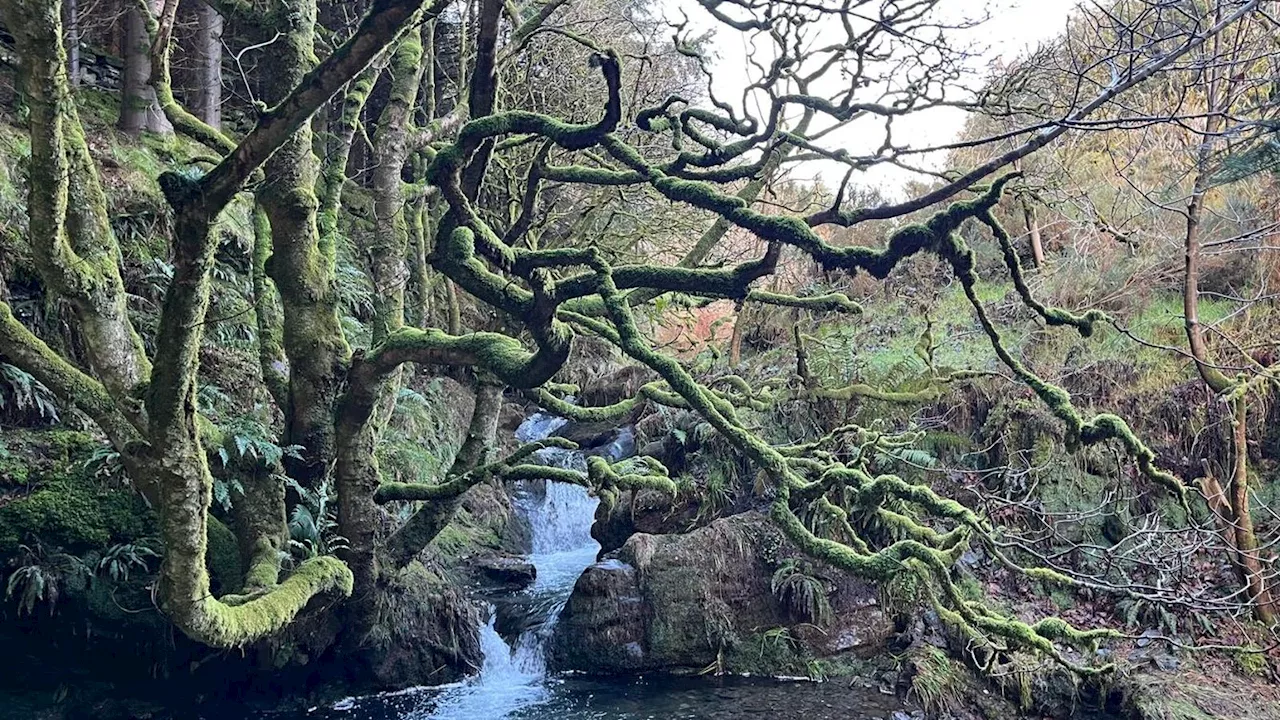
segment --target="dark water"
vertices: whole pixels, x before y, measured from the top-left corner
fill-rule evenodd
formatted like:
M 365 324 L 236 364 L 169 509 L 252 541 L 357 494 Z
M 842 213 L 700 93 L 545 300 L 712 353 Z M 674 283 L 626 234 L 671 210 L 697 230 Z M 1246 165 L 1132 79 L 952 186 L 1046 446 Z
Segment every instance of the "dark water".
M 545 694 L 537 698 L 525 697 L 522 706 L 496 716 L 477 708 L 479 714 L 455 715 L 456 708 L 449 707 L 449 690 L 425 690 L 355 699 L 303 713 L 246 715 L 221 714 L 207 716 L 205 720 L 424 720 L 440 717 L 468 717 L 477 720 L 628 720 L 723 720 L 743 718 L 775 718 L 783 720 L 889 720 L 904 707 L 900 701 L 872 690 L 849 688 L 840 682 L 814 683 L 741 678 L 682 678 L 666 677 L 608 680 L 573 677 L 544 679 Z M 911 713 L 903 712 L 898 717 L 911 717 Z

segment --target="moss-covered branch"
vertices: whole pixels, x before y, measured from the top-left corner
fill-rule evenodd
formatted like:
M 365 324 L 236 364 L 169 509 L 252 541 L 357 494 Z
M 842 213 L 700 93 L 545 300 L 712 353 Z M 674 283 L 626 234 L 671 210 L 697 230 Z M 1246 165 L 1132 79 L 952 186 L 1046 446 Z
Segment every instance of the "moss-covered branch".
M 461 474 L 454 475 L 442 483 L 404 483 L 386 482 L 381 484 L 375 496 L 376 501 L 380 503 L 403 501 L 431 501 L 455 498 L 481 482 L 494 477 L 505 477 L 512 472 L 525 473 L 524 469 L 515 472 L 514 468 L 523 468 L 523 462 L 540 450 L 551 448 L 571 450 L 577 449 L 576 444 L 562 438 L 549 438 L 525 444 L 502 460 L 477 467 Z
M 1049 326 L 1070 326 L 1075 328 L 1082 337 L 1091 337 L 1098 322 L 1109 322 L 1107 315 L 1100 310 L 1091 309 L 1082 314 L 1075 314 L 1061 308 L 1046 306 L 1034 298 L 1026 282 L 1019 257 L 1008 233 L 988 209 L 977 217 L 988 227 L 1000 245 L 1003 257 L 1017 291 L 1024 303 L 1042 317 Z
M 828 293 L 820 295 L 806 296 L 796 296 L 755 289 L 750 291 L 746 297 L 746 301 L 769 305 L 798 308 L 819 312 L 838 312 L 854 314 L 860 314 L 864 311 L 861 306 L 842 293 Z
M 351 573 L 341 561 L 328 555 L 305 561 L 285 580 L 267 591 L 244 597 L 231 596 L 222 601 L 206 595 L 202 598 L 193 598 L 185 604 L 176 597 L 169 598 L 162 604 L 166 612 L 189 637 L 216 648 L 241 648 L 257 639 L 273 635 L 293 621 L 313 598 L 328 593 L 350 595 L 352 591 Z
M 139 431 L 119 410 L 114 400 L 100 382 L 74 366 L 32 333 L 17 320 L 6 303 L 0 301 L 0 353 L 8 361 L 27 372 L 56 394 L 60 399 L 89 416 L 107 435 L 115 447 L 124 448 L 141 439 Z

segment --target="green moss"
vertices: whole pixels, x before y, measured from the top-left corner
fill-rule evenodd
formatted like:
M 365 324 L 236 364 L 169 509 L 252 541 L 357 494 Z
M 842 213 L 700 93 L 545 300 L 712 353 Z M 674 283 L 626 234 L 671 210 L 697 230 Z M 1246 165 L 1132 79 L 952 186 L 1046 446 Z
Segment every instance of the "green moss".
M 140 497 L 130 490 L 106 490 L 87 483 L 64 479 L 46 483 L 26 496 L 14 500 L 0 508 L 0 553 L 15 553 L 19 545 L 37 542 L 71 551 L 93 549 L 154 534 L 155 518 Z
M 431 555 L 443 561 L 446 565 L 455 563 L 465 555 L 484 549 L 498 549 L 502 543 L 497 528 L 490 524 L 479 522 L 468 510 L 459 508 L 453 518 L 432 540 L 429 547 Z
M 203 599 L 202 606 L 196 614 L 198 626 L 187 631 L 206 644 L 221 648 L 240 647 L 251 641 L 271 635 L 291 622 L 314 596 L 330 592 L 349 597 L 353 588 L 353 575 L 343 562 L 332 556 L 319 556 L 306 561 L 286 579 L 267 593 L 247 598 L 226 597 L 224 603 L 210 596 Z
M 731 673 L 758 676 L 799 676 L 808 674 L 811 663 L 816 659 L 806 649 L 803 644 L 793 636 L 788 628 L 778 627 L 749 634 L 722 651 L 721 660 L 724 670 Z
M 1269 668 L 1266 655 L 1261 652 L 1236 652 L 1231 655 L 1235 663 L 1244 674 L 1255 677 L 1261 677 L 1266 674 Z
M 133 489 L 125 487 L 113 487 L 87 474 L 86 461 L 101 446 L 99 440 L 87 433 L 62 429 L 32 431 L 14 429 L 6 431 L 0 450 L 0 481 L 22 489 L 0 508 L 0 554 L 13 553 L 22 544 L 40 543 L 68 551 L 100 549 L 114 543 L 137 540 L 155 534 L 155 516 Z
M 8 485 L 25 485 L 30 479 L 31 469 L 28 461 L 12 452 L 0 440 L 0 483 Z
M 220 595 L 239 591 L 243 574 L 243 567 L 237 540 L 233 532 L 223 523 L 216 518 L 210 516 L 207 533 L 208 537 L 206 556 L 206 562 L 214 587 L 214 593 Z

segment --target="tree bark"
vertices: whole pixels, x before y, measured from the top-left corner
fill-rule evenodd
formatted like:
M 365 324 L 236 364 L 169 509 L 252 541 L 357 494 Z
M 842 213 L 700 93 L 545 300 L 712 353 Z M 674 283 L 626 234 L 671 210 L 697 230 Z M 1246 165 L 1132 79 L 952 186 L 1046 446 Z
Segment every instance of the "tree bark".
M 739 365 L 741 358 L 742 341 L 747 321 L 747 308 L 744 303 L 742 308 L 737 312 L 734 321 L 734 325 L 730 339 L 729 348 L 729 358 L 728 362 L 730 368 L 735 368 Z
M 1027 228 L 1033 263 L 1036 268 L 1043 268 L 1045 257 L 1042 243 L 1040 227 L 1035 209 L 1029 200 L 1023 196 L 1020 203 L 1022 208 L 1024 221 Z
M 155 89 L 151 84 L 151 39 L 142 10 L 130 0 L 126 16 L 125 65 L 122 77 L 122 94 L 118 126 L 121 131 L 135 136 L 145 130 L 161 134 L 173 134 L 173 127 L 161 108 Z M 164 0 L 147 0 L 154 15 L 159 15 L 163 11 Z
M 401 173 L 409 154 L 408 138 L 422 72 L 423 47 L 416 33 L 399 40 L 386 70 L 390 81 L 388 100 L 378 119 L 374 145 L 375 165 L 373 176 L 374 208 L 374 231 L 367 251 L 374 288 L 372 341 L 375 346 L 404 326 L 405 284 L 408 278 L 407 260 L 409 233 Z M 345 397 L 339 417 L 336 476 L 339 498 L 339 531 L 352 544 L 347 558 L 362 596 L 379 578 L 376 555 L 377 533 L 382 512 L 373 499 L 380 481 L 375 446 L 393 406 L 401 372 L 398 367 L 377 380 L 366 412 L 363 399 L 355 403 Z
M 1247 454 L 1247 401 L 1242 397 L 1233 401 L 1233 442 L 1234 458 L 1230 497 L 1232 521 L 1235 530 L 1236 546 L 1238 558 L 1250 596 L 1255 604 L 1255 614 L 1260 621 L 1272 625 L 1276 619 L 1275 606 L 1258 553 L 1258 545 L 1250 508 Z
M 335 455 L 333 412 L 350 354 L 336 310 L 337 304 L 334 292 L 334 249 L 332 239 L 321 236 L 317 225 L 319 163 L 312 150 L 313 132 L 309 123 L 302 124 L 265 164 L 266 180 L 256 195 L 269 221 L 273 252 L 265 267 L 279 293 L 283 314 L 282 344 L 289 363 L 289 396 L 285 410 L 287 443 L 303 447 L 302 458 L 288 461 L 289 474 L 306 487 L 316 489 L 328 472 Z M 276 103 L 302 81 L 314 63 L 314 32 L 317 6 L 314 0 L 290 0 L 284 4 L 293 21 L 286 38 L 277 43 L 273 61 L 267 65 L 269 102 Z
M 210 127 L 220 130 L 222 121 L 221 113 L 222 95 L 222 47 L 223 19 L 216 9 L 200 1 L 196 6 L 197 20 L 197 34 L 195 46 L 197 65 L 197 89 L 195 107 L 197 116 Z
M 64 7 L 68 53 L 68 68 L 72 87 L 78 87 L 80 83 L 81 52 L 80 47 L 79 12 L 77 0 L 66 0 Z
M 283 412 L 289 406 L 289 364 L 283 348 L 283 322 L 278 295 L 273 283 L 267 274 L 267 262 L 271 256 L 272 248 L 270 221 L 260 201 L 255 199 L 253 214 L 254 240 L 252 280 L 259 363 L 265 386 L 276 404 Z

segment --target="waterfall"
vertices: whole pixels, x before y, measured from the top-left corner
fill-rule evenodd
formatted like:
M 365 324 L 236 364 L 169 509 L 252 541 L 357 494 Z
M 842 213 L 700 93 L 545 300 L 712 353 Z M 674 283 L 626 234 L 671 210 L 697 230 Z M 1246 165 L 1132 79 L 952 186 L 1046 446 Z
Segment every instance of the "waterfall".
M 548 481 L 543 492 L 527 492 L 518 503 L 529 519 L 532 531 L 532 552 L 528 558 L 536 569 L 536 580 L 528 590 L 539 617 L 516 639 L 513 648 L 495 630 L 494 612 L 479 632 L 484 660 L 480 672 L 466 682 L 441 694 L 427 717 L 436 720 L 504 719 L 519 710 L 545 702 L 552 697 L 547 685 L 545 646 L 556 620 L 582 571 L 594 562 L 599 547 L 589 533 L 598 501 L 577 485 Z M 545 439 L 566 423 L 565 419 L 538 412 L 525 419 L 514 435 L 521 443 Z M 581 453 L 548 447 L 536 455 L 539 463 L 585 471 L 585 460 Z

